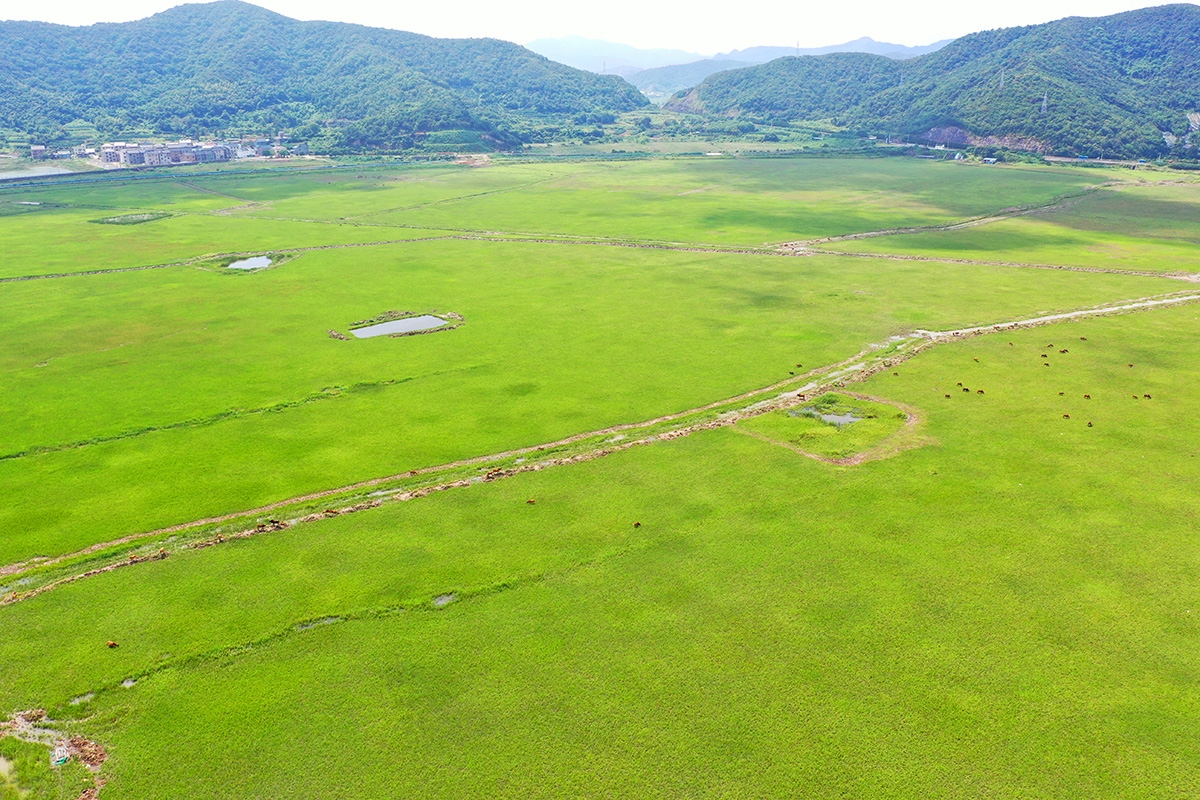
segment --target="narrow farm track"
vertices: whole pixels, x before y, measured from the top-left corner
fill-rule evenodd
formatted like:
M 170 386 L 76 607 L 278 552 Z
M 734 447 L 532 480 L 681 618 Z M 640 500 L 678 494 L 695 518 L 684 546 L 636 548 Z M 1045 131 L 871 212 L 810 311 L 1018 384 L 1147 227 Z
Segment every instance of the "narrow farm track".
M 798 256 L 804 254 L 915 262 L 925 262 L 1013 268 L 1055 270 L 1102 274 L 1115 274 L 1145 277 L 1175 279 L 1190 282 L 1200 282 L 1200 273 L 1174 272 L 1159 272 L 1144 270 L 1132 270 L 1071 265 L 1061 265 L 1030 262 L 1017 262 L 901 254 L 850 252 L 810 248 L 804 253 L 797 253 Z
M 56 558 L 40 558 L 0 567 L 0 576 L 15 578 L 31 571 L 80 560 L 102 552 L 217 524 L 253 518 L 326 498 L 345 497 L 390 484 L 398 484 L 470 467 L 478 467 L 568 448 L 593 439 L 598 441 L 572 454 L 490 470 L 485 476 L 460 477 L 409 489 L 399 487 L 380 496 L 359 497 L 349 505 L 252 526 L 216 537 L 173 545 L 176 550 L 202 547 L 284 529 L 292 525 L 343 515 L 381 506 L 386 502 L 411 500 L 438 492 L 563 465 L 586 462 L 637 446 L 684 437 L 696 432 L 731 426 L 740 420 L 811 401 L 820 394 L 862 381 L 937 345 L 995 332 L 1027 329 L 1073 320 L 1131 313 L 1200 302 L 1199 292 L 1155 296 L 1058 313 L 945 331 L 918 330 L 880 342 L 843 361 L 721 401 L 635 423 L 620 424 L 546 443 L 386 476 L 291 498 L 251 509 L 201 519 L 113 539 Z M 32 589 L 7 594 L 0 606 L 22 601 L 81 579 L 161 557 L 130 555 L 118 561 L 57 578 Z M 905 410 L 914 426 L 919 419 L 918 412 Z M 676 421 L 685 424 L 659 431 L 652 430 Z M 631 440 L 626 434 L 642 431 L 648 434 Z M 846 461 L 845 467 L 868 460 L 869 450 L 860 461 Z M 714 417 L 710 413 L 728 407 Z
M 1022 216 L 1052 212 L 1067 208 L 1081 201 L 1095 192 L 1123 184 L 1117 181 L 1108 181 L 1083 188 L 1078 192 L 1067 195 L 1061 195 L 1043 204 L 1015 207 L 1001 210 L 992 214 L 979 216 L 939 225 L 918 226 L 845 234 L 806 240 L 784 243 L 780 245 L 780 249 L 801 251 L 815 245 L 888 236 L 922 233 L 954 231 L 1002 221 Z

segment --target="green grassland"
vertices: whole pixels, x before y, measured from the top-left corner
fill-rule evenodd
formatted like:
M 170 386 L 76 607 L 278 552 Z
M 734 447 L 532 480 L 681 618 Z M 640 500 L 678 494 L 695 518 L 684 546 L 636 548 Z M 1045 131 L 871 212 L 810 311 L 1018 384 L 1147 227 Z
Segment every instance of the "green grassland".
M 1019 262 L 1162 272 L 1200 272 L 1200 183 L 1193 182 L 1180 185 L 1126 185 L 1102 190 L 1062 209 L 1031 216 L 1018 217 L 990 225 L 943 232 L 928 232 L 835 243 L 826 246 L 832 250 Z
M 832 467 L 730 431 L 707 433 L 581 465 L 457 491 L 99 577 L 5 610 L 5 664 L 36 667 L 4 674 L 10 705 L 42 700 L 92 715 L 77 726 L 114 747 L 110 797 L 168 797 L 183 792 L 259 797 L 321 789 L 322 796 L 659 793 L 716 796 L 851 793 L 949 797 L 1077 794 L 1151 796 L 1194 791 L 1198 751 L 1188 730 L 1200 703 L 1194 678 L 1198 635 L 1190 576 L 1200 558 L 1189 523 L 1197 484 L 1194 308 L 992 336 L 939 348 L 863 385 L 867 392 L 925 408 L 934 445 L 854 468 Z M 1038 358 L 1049 336 L 1072 345 L 1049 369 Z M 942 397 L 960 379 L 989 391 Z M 75 708 L 66 699 L 98 689 L 97 699 Z M 432 598 L 449 592 L 459 599 L 438 611 Z
M 829 392 L 813 402 L 792 410 L 779 410 L 739 422 L 739 429 L 756 434 L 767 440 L 790 445 L 807 454 L 824 459 L 844 459 L 867 451 L 899 433 L 910 416 L 904 410 L 885 404 Z M 859 421 L 842 424 L 825 420 L 816 415 L 854 416 Z
M 1191 731 L 1200 706 L 1200 613 L 1191 578 L 1200 564 L 1194 533 L 1200 450 L 1197 305 L 1187 305 L 989 334 L 936 345 L 803 405 L 858 410 L 868 418 L 839 429 L 779 410 L 608 454 L 198 548 L 166 532 L 146 541 L 168 556 L 97 574 L 0 607 L 0 711 L 45 707 L 61 728 L 107 747 L 102 798 L 245 797 L 877 796 L 934 797 L 1190 796 L 1200 792 L 1200 750 Z M 32 275 L 321 246 L 263 271 L 238 273 L 210 260 L 159 269 L 0 282 L 0 494 L 0 567 L 306 494 L 700 408 L 774 383 L 797 389 L 809 375 L 920 329 L 949 330 L 1188 290 L 1192 284 L 1166 277 L 953 263 L 957 250 L 931 247 L 916 261 L 703 250 L 960 220 L 1076 194 L 1119 173 L 876 160 L 679 160 L 285 169 L 0 190 L 0 202 L 28 198 L 47 207 L 0 219 L 22 262 L 0 254 L 4 275 Z M 1061 225 L 1081 238 L 1059 245 L 1064 264 L 1090 266 L 1086 237 L 1115 236 L 1162 259 L 1155 272 L 1190 271 L 1186 254 L 1193 186 L 1160 183 L 1096 192 L 1064 209 L 935 236 L 981 235 L 1021 224 Z M 388 310 L 461 313 L 462 327 L 425 336 L 339 340 L 328 335 Z M 38 565 L 0 570 L 0 599 L 41 581 Z M 52 798 L 43 769 L 17 764 L 16 784 Z M 163 211 L 173 216 L 139 225 L 94 225 L 94 218 Z M 849 241 L 856 248 L 930 239 L 925 235 Z M 490 237 L 418 241 L 439 231 L 490 232 Z M 620 246 L 650 242 L 686 242 L 693 249 Z M 528 241 L 527 233 L 589 241 Z

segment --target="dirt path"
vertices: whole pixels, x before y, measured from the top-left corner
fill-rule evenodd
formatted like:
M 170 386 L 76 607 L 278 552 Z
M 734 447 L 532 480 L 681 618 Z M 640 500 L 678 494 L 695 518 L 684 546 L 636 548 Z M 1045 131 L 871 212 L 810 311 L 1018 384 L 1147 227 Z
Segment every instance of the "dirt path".
M 1056 270 L 1102 274 L 1113 274 L 1182 280 L 1189 282 L 1200 283 L 1200 273 L 1172 272 L 1159 272 L 1144 270 L 1135 270 L 1049 264 L 1033 262 L 1015 262 L 915 255 L 835 251 L 808 247 L 805 254 L 917 262 L 925 262 L 1032 269 Z
M 546 443 L 409 471 L 286 499 L 259 507 L 196 520 L 106 541 L 60 557 L 32 559 L 0 568 L 0 576 L 12 577 L 116 548 L 216 524 L 254 518 L 321 499 L 352 495 L 382 486 L 472 467 L 481 466 L 566 448 L 596 438 L 597 445 L 569 455 L 491 469 L 486 476 L 449 480 L 407 490 L 399 488 L 381 497 L 360 498 L 346 506 L 262 524 L 200 542 L 183 544 L 176 549 L 206 546 L 284 529 L 292 525 L 374 508 L 386 502 L 411 500 L 438 492 L 557 466 L 585 462 L 634 447 L 679 438 L 696 432 L 730 426 L 742 419 L 798 405 L 830 390 L 841 390 L 846 384 L 860 382 L 885 369 L 889 369 L 932 346 L 996 332 L 1031 328 L 1073 320 L 1113 315 L 1200 302 L 1200 293 L 1177 293 L 993 324 L 940 331 L 917 330 L 906 336 L 891 337 L 843 361 L 724 400 L 640 422 L 615 425 Z M 158 556 L 132 557 L 52 581 L 27 591 L 13 593 L 0 601 L 0 605 L 21 601 L 77 580 L 165 556 L 162 552 Z M 842 463 L 849 466 L 882 457 L 881 444 Z M 684 421 L 693 416 L 697 421 L 655 433 L 651 430 L 667 423 Z M 912 426 L 922 419 L 918 411 L 905 408 Z M 703 415 L 726 406 L 734 407 L 713 418 Z M 629 439 L 627 433 L 646 432 L 645 437 Z
M 995 213 L 956 221 L 939 225 L 916 226 L 846 234 L 784 243 L 779 245 L 780 249 L 791 251 L 800 251 L 815 245 L 837 242 L 858 240 L 886 236 L 949 231 L 959 230 L 992 223 L 1027 215 L 1047 213 L 1067 208 L 1081 201 L 1090 195 L 1100 190 L 1124 184 L 1119 181 L 1108 181 L 1103 183 L 1087 187 L 1076 193 L 1059 196 L 1044 204 L 1007 208 Z

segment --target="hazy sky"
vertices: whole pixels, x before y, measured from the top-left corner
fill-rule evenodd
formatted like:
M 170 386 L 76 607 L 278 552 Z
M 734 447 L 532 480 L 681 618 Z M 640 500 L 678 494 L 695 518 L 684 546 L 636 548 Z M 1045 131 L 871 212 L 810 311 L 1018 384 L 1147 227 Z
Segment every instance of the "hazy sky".
M 375 0 L 258 0 L 258 4 L 294 18 L 335 20 L 414 31 L 435 36 L 476 37 L 488 36 L 523 43 L 539 38 L 576 34 L 643 47 L 679 48 L 706 54 L 757 45 L 817 46 L 838 43 L 863 36 L 909 45 L 925 44 L 979 30 L 1043 22 L 1069 15 L 1096 16 L 1163 3 L 1128 0 L 1018 0 L 1004 3 L 966 3 L 937 0 L 917 4 L 880 0 L 837 2 L 806 0 L 750 0 L 740 3 L 656 3 L 643 0 L 604 0 L 589 2 L 558 0 L 459 0 L 453 3 L 393 2 Z M 179 4 L 181 0 L 45 0 L 35 3 L 6 0 L 0 8 L 0 19 L 34 19 L 75 25 L 138 19 Z

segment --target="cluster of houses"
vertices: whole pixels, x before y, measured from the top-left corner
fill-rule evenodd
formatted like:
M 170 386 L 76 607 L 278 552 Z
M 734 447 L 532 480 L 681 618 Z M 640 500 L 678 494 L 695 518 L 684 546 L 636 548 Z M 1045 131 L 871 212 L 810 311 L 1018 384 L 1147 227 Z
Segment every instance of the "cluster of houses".
M 303 144 L 288 148 L 264 138 L 250 138 L 242 140 L 219 142 L 199 142 L 188 139 L 167 143 L 135 142 L 106 142 L 98 148 L 82 147 L 52 152 L 42 145 L 30 145 L 30 157 L 36 160 L 76 158 L 94 158 L 108 168 L 142 166 L 149 167 L 221 162 L 241 158 L 308 154 L 308 147 Z

